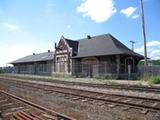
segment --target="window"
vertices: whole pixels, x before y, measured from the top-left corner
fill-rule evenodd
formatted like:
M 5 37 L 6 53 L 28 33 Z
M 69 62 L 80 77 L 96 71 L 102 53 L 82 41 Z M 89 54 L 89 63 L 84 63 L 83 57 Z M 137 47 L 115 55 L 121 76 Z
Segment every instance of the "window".
M 41 72 L 47 72 L 47 64 L 43 63 L 39 64 L 38 65 L 38 71 Z
M 57 61 L 59 61 L 59 57 L 57 57 Z

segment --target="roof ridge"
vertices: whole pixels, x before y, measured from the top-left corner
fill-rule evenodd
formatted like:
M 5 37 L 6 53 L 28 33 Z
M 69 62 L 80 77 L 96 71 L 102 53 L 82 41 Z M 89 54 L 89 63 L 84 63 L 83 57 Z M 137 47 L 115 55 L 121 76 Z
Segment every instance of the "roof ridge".
M 47 52 L 46 50 L 46 52 L 38 53 L 36 55 L 36 52 L 34 56 L 37 55 L 47 53 L 54 53 L 54 51 Z M 32 53 L 31 55 L 33 55 Z M 29 56 L 29 55 L 28 54 L 28 56 Z
M 11 62 L 9 63 L 12 64 L 17 63 L 30 62 L 40 61 L 52 59 L 54 56 L 54 52 L 45 52 L 41 53 L 33 55 L 28 55 L 18 59 Z
M 63 38 L 66 40 L 75 42 L 77 41 L 69 39 L 67 38 Z
M 112 35 L 109 33 L 105 33 L 107 34 L 95 35 L 96 36 L 91 36 L 91 39 L 97 37 L 109 35 Z M 88 37 L 84 38 L 78 39 L 76 41 L 86 40 L 87 38 Z

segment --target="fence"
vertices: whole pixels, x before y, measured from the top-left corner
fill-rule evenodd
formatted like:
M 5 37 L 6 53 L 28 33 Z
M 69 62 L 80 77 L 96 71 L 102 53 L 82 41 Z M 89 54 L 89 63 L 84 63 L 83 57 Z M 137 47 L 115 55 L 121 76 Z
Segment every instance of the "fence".
M 147 67 L 140 65 L 142 66 L 138 66 L 138 71 L 141 76 L 142 76 L 147 73 L 149 76 L 156 75 L 160 75 L 160 65 L 147 66 Z
M 103 76 L 107 77 L 107 76 L 111 77 L 115 79 L 137 79 L 141 76 L 145 75 L 146 73 L 151 76 L 154 75 L 160 75 L 160 65 L 149 66 L 145 67 L 141 65 L 142 66 L 138 66 L 138 69 L 134 71 L 129 75 L 126 71 L 125 65 L 121 64 L 120 67 L 120 72 L 118 75 L 116 69 L 116 64 L 114 63 L 101 62 L 94 64 L 84 62 L 80 62 L 80 63 L 73 64 L 72 70 L 72 74 L 77 77 L 88 77 Z M 13 67 L 0 67 L 0 72 L 5 73 L 13 73 L 15 70 L 15 68 Z
M 120 64 L 119 66 L 119 70 L 116 68 L 118 67 L 116 63 L 117 62 L 108 62 L 104 61 L 106 62 L 95 62 L 97 63 L 89 62 L 78 62 L 73 64 L 72 74 L 77 77 L 107 77 L 115 79 L 131 79 L 136 78 L 138 73 L 137 72 L 137 67 L 133 66 L 132 66 L 130 70 L 130 74 L 128 74 L 128 66 L 124 64 Z
M 83 62 L 79 62 L 74 64 L 73 65 L 72 74 L 76 76 L 77 77 L 98 77 L 96 76 L 110 77 L 116 79 L 138 79 L 143 76 L 147 73 L 149 76 L 154 75 L 160 75 L 160 66 L 146 66 L 148 67 L 140 66 L 132 66 L 130 71 L 132 72 L 129 74 L 128 74 L 129 72 L 128 65 L 122 64 L 120 64 L 119 68 L 119 72 L 117 72 L 117 64 L 115 63 L 104 62 L 92 63 Z
M 0 67 L 0 73 L 13 73 L 14 71 L 14 67 L 9 67 L 11 66 L 7 67 Z

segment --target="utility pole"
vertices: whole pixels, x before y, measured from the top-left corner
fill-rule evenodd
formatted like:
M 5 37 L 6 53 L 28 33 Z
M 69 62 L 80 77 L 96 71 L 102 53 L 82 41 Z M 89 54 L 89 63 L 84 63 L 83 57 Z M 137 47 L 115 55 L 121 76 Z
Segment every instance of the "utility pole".
M 132 51 L 134 51 L 134 47 L 135 41 L 130 40 L 132 41 L 130 41 L 132 46 Z
M 143 2 L 143 0 L 140 0 L 141 12 L 142 26 L 142 31 L 144 43 L 144 60 L 145 58 L 144 62 L 144 66 L 147 66 L 147 53 L 146 40 L 145 28 L 144 15 Z

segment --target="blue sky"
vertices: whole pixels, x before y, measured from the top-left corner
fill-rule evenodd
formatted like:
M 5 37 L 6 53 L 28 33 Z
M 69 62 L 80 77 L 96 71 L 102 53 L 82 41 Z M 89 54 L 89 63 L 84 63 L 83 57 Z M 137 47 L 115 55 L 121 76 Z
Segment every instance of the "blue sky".
M 32 54 L 33 52 L 38 53 L 47 51 L 49 49 L 53 51 L 54 49 L 54 43 L 59 41 L 61 36 L 75 40 L 83 38 L 89 35 L 93 36 L 96 35 L 110 33 L 118 39 L 127 46 L 131 48 L 130 40 L 136 41 L 135 46 L 135 51 L 139 53 L 143 54 L 143 42 L 141 28 L 140 5 L 140 0 L 0 0 L 0 66 L 5 66 L 9 62 L 26 55 Z M 160 0 L 144 0 L 145 19 L 148 55 L 151 59 L 160 59 L 160 17 L 158 12 L 160 11 Z

